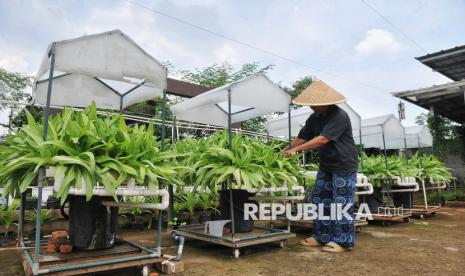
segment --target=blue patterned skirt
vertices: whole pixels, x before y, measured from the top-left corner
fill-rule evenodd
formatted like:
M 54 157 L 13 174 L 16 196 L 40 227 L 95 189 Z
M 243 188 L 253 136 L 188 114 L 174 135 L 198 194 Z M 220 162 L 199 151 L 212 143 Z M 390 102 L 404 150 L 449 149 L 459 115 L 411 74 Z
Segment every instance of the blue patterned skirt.
M 332 241 L 343 247 L 349 248 L 354 247 L 355 241 L 354 210 L 354 199 L 356 179 L 357 172 L 346 173 L 342 174 L 338 173 L 328 173 L 318 170 L 317 177 L 315 186 L 312 190 L 311 197 L 311 202 L 317 205 L 321 203 L 324 205 L 324 215 L 329 217 L 331 203 L 341 204 L 344 208 L 349 202 L 352 206 L 347 213 L 353 218 L 349 220 L 343 217 L 339 220 L 332 220 L 328 219 L 322 220 L 318 218 L 314 221 L 313 228 L 313 237 L 321 243 L 325 244 Z

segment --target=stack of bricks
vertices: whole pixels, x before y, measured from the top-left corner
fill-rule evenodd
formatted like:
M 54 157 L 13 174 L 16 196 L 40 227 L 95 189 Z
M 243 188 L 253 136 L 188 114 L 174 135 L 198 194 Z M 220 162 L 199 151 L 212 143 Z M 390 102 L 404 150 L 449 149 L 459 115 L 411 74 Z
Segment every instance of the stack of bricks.
M 48 240 L 47 251 L 50 253 L 57 253 L 57 252 L 66 254 L 72 252 L 72 246 L 69 242 L 68 235 L 67 231 L 56 231 L 52 232 L 52 237 Z

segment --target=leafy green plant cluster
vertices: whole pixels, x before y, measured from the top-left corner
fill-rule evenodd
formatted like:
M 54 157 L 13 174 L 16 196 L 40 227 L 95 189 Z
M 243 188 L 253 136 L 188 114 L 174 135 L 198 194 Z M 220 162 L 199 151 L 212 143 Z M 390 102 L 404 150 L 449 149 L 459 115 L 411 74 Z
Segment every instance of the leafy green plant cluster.
M 202 194 L 194 192 L 182 192 L 175 195 L 176 199 L 176 203 L 177 205 L 175 209 L 175 216 L 183 212 L 188 213 L 186 214 L 193 215 L 197 211 L 201 210 L 202 211 L 217 211 L 219 197 L 219 193 L 215 190 L 208 193 L 202 193 Z
M 17 206 L 19 205 L 14 202 L 8 206 L 4 206 L 0 207 L 0 225 L 4 227 L 5 231 L 5 236 L 7 235 L 12 225 L 14 225 L 16 220 L 17 220 L 17 216 L 15 211 Z
M 427 155 L 423 156 L 415 154 L 412 158 L 408 159 L 398 156 L 391 156 L 387 157 L 387 163 L 385 160 L 384 156 L 380 155 L 376 156 L 371 156 L 363 155 L 363 172 L 375 186 L 380 186 L 384 182 L 380 179 L 398 176 L 403 177 L 432 178 L 436 181 L 443 182 L 447 182 L 453 179 L 453 177 L 450 171 L 445 165 L 445 164 L 436 157 L 432 155 Z M 362 164 L 359 161 L 359 167 Z M 359 169 L 361 172 L 361 167 Z
M 5 196 L 15 191 L 24 192 L 37 178 L 40 166 L 55 167 L 55 181 L 61 183 L 60 189 L 57 193 L 63 204 L 66 198 L 72 185 L 78 189 L 85 188 L 87 200 L 92 197 L 93 189 L 98 182 L 104 186 L 106 190 L 114 194 L 115 189 L 132 178 L 138 183 L 156 187 L 162 181 L 179 184 L 177 174 L 180 169 L 172 162 L 175 157 L 172 152 L 160 152 L 160 141 L 153 136 L 154 130 L 153 125 L 135 125 L 131 127 L 127 126 L 122 116 L 101 117 L 97 115 L 96 107 L 95 103 L 81 112 L 77 112 L 67 108 L 62 112 L 49 120 L 47 138 L 44 142 L 42 138 L 43 124 L 37 123 L 27 111 L 28 124 L 24 126 L 16 133 L 8 137 L 6 146 L 0 146 L 0 176 L 5 184 Z
M 465 189 L 461 188 L 463 189 L 451 190 L 445 191 L 438 194 L 434 193 L 429 194 L 428 197 L 428 202 L 433 203 L 445 203 L 448 201 L 465 201 Z
M 54 214 L 54 210 L 52 209 L 41 209 L 40 213 L 38 215 L 38 211 L 35 209 L 33 210 L 35 211 L 26 213 L 25 217 L 25 221 L 28 223 L 33 224 L 35 225 L 37 217 L 39 218 L 39 222 L 41 226 L 42 226 L 48 222 L 54 221 L 58 219 Z
M 183 177 L 184 182 L 197 187 L 207 188 L 211 190 L 215 190 L 216 185 L 231 180 L 236 188 L 242 188 L 247 189 L 251 188 L 272 187 L 281 186 L 286 183 L 290 187 L 301 182 L 303 176 L 299 171 L 297 156 L 290 158 L 286 158 L 280 152 L 280 147 L 273 145 L 268 145 L 263 141 L 245 137 L 243 134 L 235 134 L 232 139 L 232 149 L 228 149 L 228 136 L 227 132 L 220 132 L 205 138 L 196 140 L 188 139 L 176 143 L 175 150 L 178 154 L 178 162 L 183 166 L 191 168 Z

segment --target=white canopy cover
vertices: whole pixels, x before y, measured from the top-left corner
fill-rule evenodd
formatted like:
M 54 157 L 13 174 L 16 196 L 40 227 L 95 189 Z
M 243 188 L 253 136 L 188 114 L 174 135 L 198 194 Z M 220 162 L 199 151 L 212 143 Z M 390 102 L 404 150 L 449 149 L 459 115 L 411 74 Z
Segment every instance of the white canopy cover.
M 267 121 L 268 132 L 270 136 L 279 137 L 284 137 L 288 138 L 288 112 L 282 114 L 277 117 Z M 299 132 L 304 125 L 309 116 L 314 112 L 310 107 L 306 106 L 291 111 L 291 136 L 297 136 Z M 339 107 L 346 111 L 349 116 L 351 123 L 354 136 L 359 136 L 359 132 L 361 125 L 361 118 L 359 114 L 351 107 L 346 103 L 340 103 L 342 104 L 337 104 Z M 359 141 L 355 141 L 356 143 Z
M 405 148 L 405 131 L 399 120 L 392 114 L 382 116 L 365 119 L 362 119 L 361 129 L 362 135 L 362 142 L 365 148 L 377 148 L 384 149 L 383 136 L 385 141 L 386 149 L 398 149 Z
M 259 73 L 247 78 L 234 82 L 225 85 L 206 92 L 195 97 L 184 101 L 173 106 L 171 108 L 177 119 L 188 121 L 227 127 L 228 125 L 228 89 L 231 93 L 231 107 L 232 123 L 239 122 L 274 112 L 287 112 L 290 104 L 290 96 L 263 74 Z
M 432 147 L 433 145 L 433 138 L 430 131 L 428 127 L 423 125 L 419 125 L 421 126 L 411 126 L 405 127 L 405 132 L 407 148 L 417 148 Z
M 54 48 L 55 53 L 54 76 L 51 101 L 51 106 L 63 106 L 84 107 L 89 106 L 93 100 L 99 108 L 119 110 L 136 103 L 162 95 L 164 89 L 166 89 L 167 71 L 165 67 L 146 52 L 131 39 L 119 30 L 114 30 L 108 32 L 55 42 L 50 44 L 39 68 L 33 87 L 33 101 L 37 104 L 46 104 L 49 71 L 50 67 L 49 53 Z

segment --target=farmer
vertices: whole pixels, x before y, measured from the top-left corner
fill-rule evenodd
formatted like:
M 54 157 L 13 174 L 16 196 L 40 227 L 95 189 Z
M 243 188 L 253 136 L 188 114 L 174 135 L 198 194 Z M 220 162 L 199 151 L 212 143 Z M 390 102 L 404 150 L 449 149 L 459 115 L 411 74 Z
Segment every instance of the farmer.
M 354 142 L 350 120 L 348 114 L 335 104 L 346 102 L 345 97 L 320 80 L 316 80 L 293 100 L 293 104 L 308 106 L 314 111 L 307 120 L 305 125 L 291 144 L 284 152 L 287 157 L 306 150 L 319 149 L 319 169 L 317 173 L 316 184 L 311 193 L 311 201 L 315 204 L 323 204 L 325 217 L 329 215 L 331 203 L 341 204 L 343 208 L 348 204 L 353 204 L 358 164 L 357 150 Z M 341 252 L 346 251 L 354 247 L 355 235 L 354 219 L 348 220 L 344 217 L 339 220 L 325 220 L 318 218 L 314 221 L 312 237 L 302 240 L 301 244 L 307 246 L 323 246 L 322 250 L 328 252 Z M 353 206 L 347 211 L 353 217 Z

